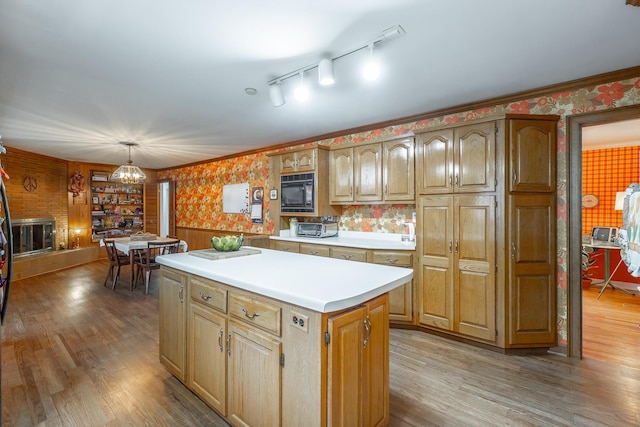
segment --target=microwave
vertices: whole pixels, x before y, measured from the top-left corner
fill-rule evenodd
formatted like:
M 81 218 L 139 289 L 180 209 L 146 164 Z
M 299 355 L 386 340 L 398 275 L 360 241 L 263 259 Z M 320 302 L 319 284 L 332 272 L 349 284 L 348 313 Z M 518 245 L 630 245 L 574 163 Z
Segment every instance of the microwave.
M 592 230 L 592 235 L 591 235 L 593 243 L 615 243 L 616 241 L 618 229 L 614 227 L 594 227 Z
M 313 213 L 315 210 L 315 173 L 305 173 L 303 174 L 282 175 L 280 184 L 281 210 L 282 213 Z

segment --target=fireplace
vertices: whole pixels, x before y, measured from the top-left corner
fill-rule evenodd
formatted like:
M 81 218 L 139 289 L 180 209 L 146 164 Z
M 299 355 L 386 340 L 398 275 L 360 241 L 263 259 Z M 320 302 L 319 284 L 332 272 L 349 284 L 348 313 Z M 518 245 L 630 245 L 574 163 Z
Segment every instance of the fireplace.
M 55 250 L 55 218 L 34 218 L 32 219 L 24 219 L 12 220 L 11 227 L 13 236 L 14 248 L 14 255 L 19 256 L 42 253 Z

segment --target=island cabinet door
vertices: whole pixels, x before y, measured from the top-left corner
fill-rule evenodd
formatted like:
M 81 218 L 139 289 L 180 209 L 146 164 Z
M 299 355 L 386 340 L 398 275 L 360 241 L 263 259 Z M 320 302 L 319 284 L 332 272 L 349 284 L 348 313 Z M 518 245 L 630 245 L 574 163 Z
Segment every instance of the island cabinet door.
M 227 335 L 226 320 L 223 316 L 210 309 L 194 303 L 190 303 L 190 311 L 188 341 L 188 374 L 187 385 L 199 396 L 222 415 L 226 417 L 227 355 L 225 344 Z
M 163 268 L 160 275 L 159 294 L 159 316 L 160 320 L 159 331 L 159 344 L 160 362 L 175 376 L 184 383 L 186 379 L 186 313 L 185 306 L 187 277 L 172 270 Z
M 279 426 L 281 422 L 281 375 L 280 356 L 282 351 L 280 341 L 276 340 L 265 333 L 260 332 L 253 328 L 231 320 L 227 337 L 228 377 L 228 410 L 227 419 L 235 426 Z
M 368 302 L 362 306 L 329 318 L 328 323 L 329 342 L 328 346 L 327 417 L 327 426 L 386 426 L 389 421 L 389 306 L 388 293 Z

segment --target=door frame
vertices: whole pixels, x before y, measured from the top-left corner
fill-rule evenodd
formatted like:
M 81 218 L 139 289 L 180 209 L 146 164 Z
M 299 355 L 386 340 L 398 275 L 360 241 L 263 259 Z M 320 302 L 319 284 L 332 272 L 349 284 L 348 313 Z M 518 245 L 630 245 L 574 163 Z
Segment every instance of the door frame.
M 566 187 L 567 197 L 567 231 L 568 235 L 566 261 L 568 267 L 567 272 L 567 355 L 571 357 L 582 358 L 582 314 L 581 262 L 582 228 L 582 210 L 581 206 L 582 188 L 582 127 L 604 124 L 640 118 L 640 105 L 634 105 L 603 111 L 567 116 L 567 183 Z

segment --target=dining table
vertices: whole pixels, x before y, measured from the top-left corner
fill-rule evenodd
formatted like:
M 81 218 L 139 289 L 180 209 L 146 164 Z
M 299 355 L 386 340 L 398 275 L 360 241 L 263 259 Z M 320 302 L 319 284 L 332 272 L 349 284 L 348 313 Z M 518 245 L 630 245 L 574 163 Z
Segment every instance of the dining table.
M 132 239 L 131 237 L 122 237 L 118 238 L 111 238 L 114 242 L 116 249 L 129 255 L 130 259 L 130 286 L 133 286 L 134 280 L 134 274 L 135 256 L 136 250 L 139 250 L 147 248 L 149 242 L 160 243 L 166 243 L 176 240 L 173 238 L 165 237 L 161 237 L 151 240 Z M 188 247 L 187 242 L 181 239 L 179 245 L 181 252 L 188 252 Z M 102 238 L 100 241 L 100 246 L 105 246 Z

